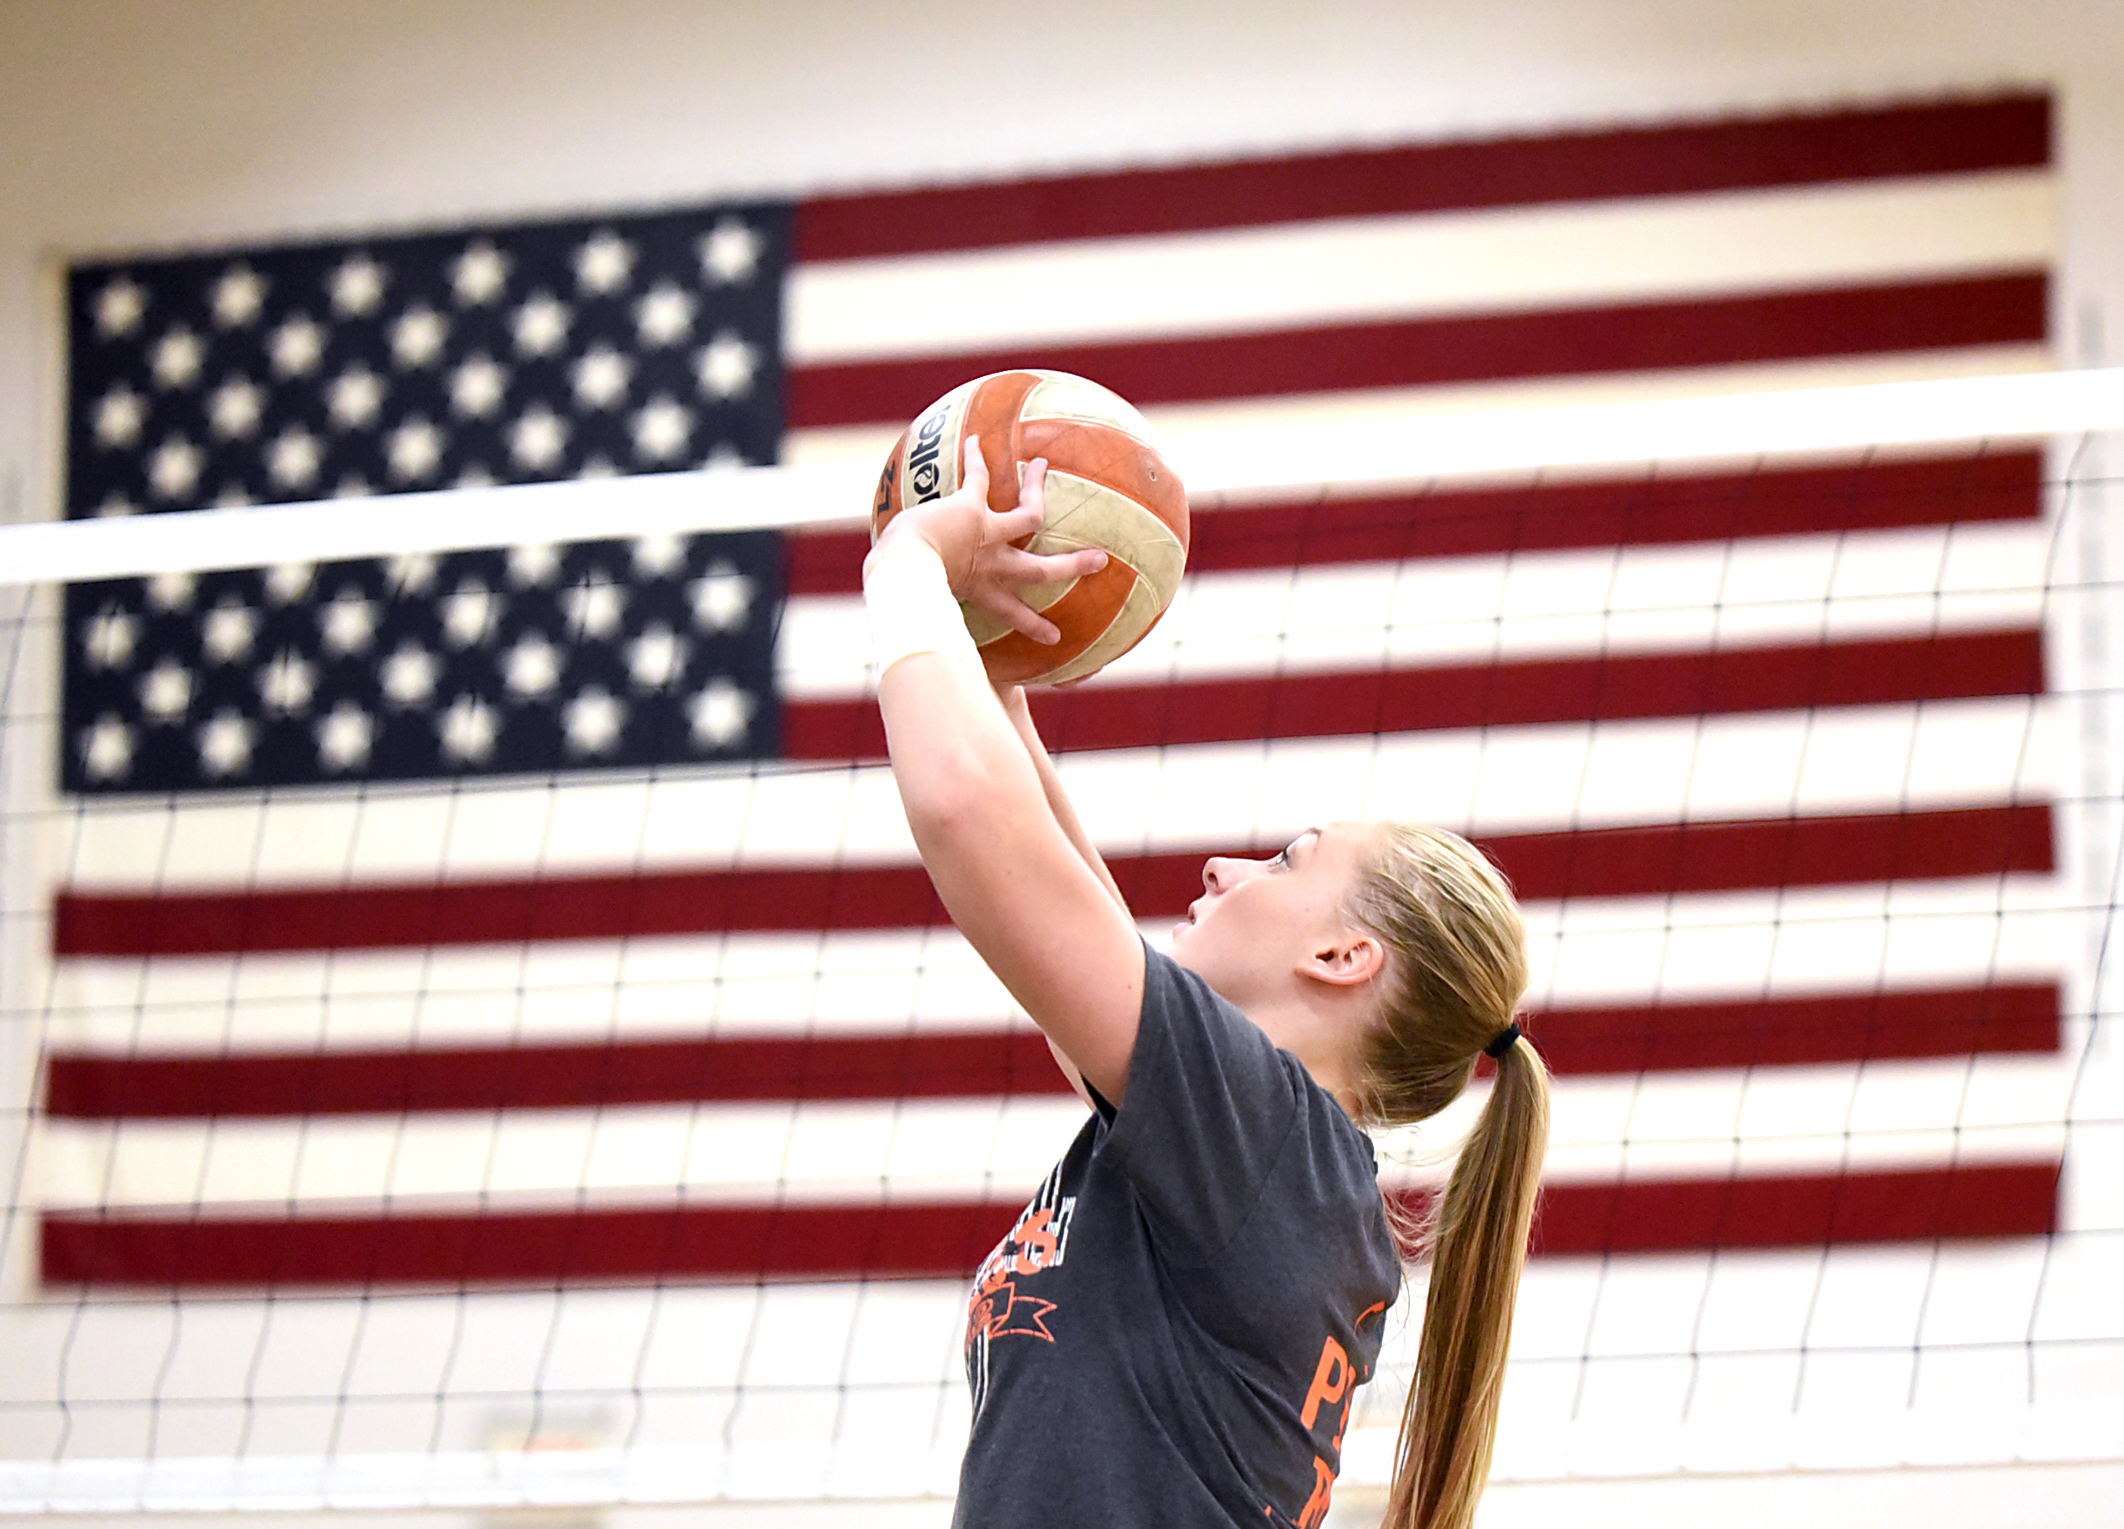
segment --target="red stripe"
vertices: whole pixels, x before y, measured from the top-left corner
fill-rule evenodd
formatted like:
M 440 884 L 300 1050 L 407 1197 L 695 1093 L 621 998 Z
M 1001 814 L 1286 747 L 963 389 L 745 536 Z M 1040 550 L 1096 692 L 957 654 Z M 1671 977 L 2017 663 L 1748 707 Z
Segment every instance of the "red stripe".
M 1981 876 L 2054 870 L 2049 806 L 2034 804 L 1952 811 L 1580 830 L 1486 839 L 1484 845 L 1510 877 L 1522 897 L 1534 899 L 1635 896 Z
M 48 1055 L 45 1068 L 45 1114 L 74 1119 L 272 1118 L 665 1104 L 900 1099 L 1069 1093 L 1041 1035 L 1021 1030 L 860 1036 L 761 1037 L 356 1051 L 154 1056 Z M 2061 1025 L 2056 987 L 2033 985 L 1917 992 L 1879 992 L 1740 1002 L 1546 1010 L 1530 1018 L 1530 1031 L 1558 1074 L 1630 1073 L 2057 1050 Z
M 1549 1009 L 1530 1016 L 1529 1031 L 1552 1070 L 1566 1076 L 1837 1063 L 2005 1053 L 2055 1053 L 2061 1044 L 2060 996 L 2054 984 L 2025 984 L 1937 990 L 1829 994 L 1747 1001 Z
M 2044 682 L 2041 633 L 2021 630 L 1855 641 L 1495 662 L 1425 668 L 1282 674 L 1038 692 L 1031 703 L 1044 740 L 1056 751 L 1171 746 L 1253 739 L 1371 735 L 1438 729 L 1711 715 L 2042 693 Z M 863 697 L 788 703 L 782 714 L 782 755 L 797 761 L 881 760 L 886 756 L 882 720 L 873 700 Z
M 42 1272 L 46 1284 L 115 1287 L 262 1288 L 562 1284 L 680 1280 L 965 1277 L 1011 1225 L 1021 1205 L 971 1201 L 809 1206 L 695 1207 L 574 1211 L 186 1219 L 112 1218 L 49 1213 L 42 1222 Z
M 943 912 L 920 865 L 649 872 L 470 882 L 131 894 L 66 891 L 55 900 L 54 949 L 58 956 L 157 956 L 432 947 L 705 933 L 892 929 L 942 924 Z M 2044 804 L 1942 811 L 1583 829 L 1490 838 L 1484 841 L 1525 898 L 1611 897 L 1994 875 L 2053 870 L 2050 810 Z M 1113 860 L 1110 866 L 1132 909 L 1145 918 L 1177 917 L 1200 890 L 1201 855 L 1167 854 Z
M 787 425 L 792 429 L 902 422 L 967 378 L 1032 364 L 1089 376 L 1140 406 L 1340 391 L 1723 365 L 2042 341 L 2046 332 L 2047 282 L 2040 271 L 1995 276 L 1503 314 L 1446 317 L 1110 343 L 1080 343 L 792 368 L 787 378 Z
M 966 1277 L 1012 1224 L 1023 1202 L 993 1200 L 777 1207 L 703 1207 L 369 1216 L 174 1217 L 47 1213 L 41 1219 L 41 1274 L 46 1285 L 182 1289 L 441 1287 L 789 1279 Z M 1556 1185 L 1545 1189 L 1533 1243 L 1536 1254 L 1552 1256 L 2046 1235 L 2056 1227 L 2057 1164 L 2014 1164 L 1867 1173 Z
M 814 198 L 797 208 L 795 258 L 816 261 L 1044 242 L 1065 235 L 1087 238 L 1161 234 L 1328 218 L 1373 216 L 2045 166 L 2050 160 L 2050 104 L 2043 95 L 2005 95 L 1994 99 L 1647 128 L 1631 128 L 1013 180 L 1005 182 Z
M 1533 1237 L 1536 1254 L 1648 1253 L 1719 1248 L 1760 1248 L 2047 1235 L 2055 1231 L 2059 1165 L 1962 1165 L 1941 1169 L 1561 1186 L 1545 1191 Z
M 770 1101 L 880 1100 L 1070 1093 L 1040 1033 L 1021 1030 L 860 1036 L 761 1037 L 397 1050 L 149 1057 L 49 1056 L 46 1065 L 46 1114 L 68 1118 L 269 1117 Z
M 1193 516 L 1187 567 L 1194 572 L 1372 562 L 1598 547 L 1659 545 L 2034 518 L 2041 513 L 2042 462 L 2039 454 L 2015 450 L 2001 455 L 1749 472 L 1329 499 L 1309 498 L 1210 510 Z M 868 532 L 800 532 L 786 538 L 786 589 L 792 596 L 856 594 Z

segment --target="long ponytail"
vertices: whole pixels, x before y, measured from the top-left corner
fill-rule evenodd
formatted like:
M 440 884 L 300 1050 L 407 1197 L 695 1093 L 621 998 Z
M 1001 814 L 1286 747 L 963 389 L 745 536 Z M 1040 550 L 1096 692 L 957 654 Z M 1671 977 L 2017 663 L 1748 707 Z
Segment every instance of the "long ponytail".
M 1429 1226 L 1430 1274 L 1416 1372 L 1404 1409 L 1384 1529 L 1467 1529 L 1489 1475 L 1515 1304 L 1524 1265 L 1548 1132 L 1549 1098 L 1548 1071 L 1533 1046 L 1522 1038 L 1499 1057 L 1493 1090 L 1457 1160 Z
M 1467 1529 L 1488 1476 L 1494 1446 L 1514 1305 L 1523 1270 L 1549 1128 L 1549 1074 L 1533 1044 L 1520 1037 L 1502 1046 L 1489 1098 L 1417 1236 L 1429 1253 L 1430 1278 L 1415 1378 L 1404 1411 L 1384 1529 Z M 1364 1056 L 1363 1110 L 1369 1124 L 1393 1126 L 1431 1117 L 1462 1093 L 1480 1057 L 1511 1025 L 1528 980 L 1523 923 L 1508 885 L 1494 866 L 1463 838 L 1440 830 L 1383 823 L 1354 894 L 1354 915 L 1382 936 L 1393 953 L 1382 1017 Z

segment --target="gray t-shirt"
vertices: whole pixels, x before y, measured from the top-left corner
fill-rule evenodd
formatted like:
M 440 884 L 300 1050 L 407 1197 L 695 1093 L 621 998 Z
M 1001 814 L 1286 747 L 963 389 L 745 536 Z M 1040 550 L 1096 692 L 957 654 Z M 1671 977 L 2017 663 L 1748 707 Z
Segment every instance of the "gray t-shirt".
M 975 1280 L 965 1344 L 975 1414 L 953 1522 L 985 1529 L 1318 1525 L 1326 1512 L 1351 1399 L 1375 1366 L 1386 1309 L 1399 1289 L 1400 1267 L 1380 1197 L 1371 1143 L 1301 1065 L 1192 973 L 1148 950 L 1143 1013 L 1122 1107 L 1101 1104 Z

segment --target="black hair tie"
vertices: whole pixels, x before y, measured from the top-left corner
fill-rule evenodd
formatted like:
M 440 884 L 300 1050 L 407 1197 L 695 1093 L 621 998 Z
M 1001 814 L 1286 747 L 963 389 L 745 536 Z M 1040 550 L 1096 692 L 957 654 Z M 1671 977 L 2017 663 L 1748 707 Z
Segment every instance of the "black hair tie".
M 1521 1038 L 1522 1032 L 1515 1021 L 1502 1030 L 1484 1049 L 1485 1054 L 1494 1059 L 1499 1059 Z

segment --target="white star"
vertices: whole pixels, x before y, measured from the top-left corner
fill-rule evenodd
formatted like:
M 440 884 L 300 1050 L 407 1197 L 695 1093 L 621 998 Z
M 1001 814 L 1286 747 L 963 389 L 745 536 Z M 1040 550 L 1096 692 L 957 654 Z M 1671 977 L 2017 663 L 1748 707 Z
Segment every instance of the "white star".
M 211 300 L 216 323 L 225 328 L 241 327 L 253 321 L 261 310 L 267 285 L 264 278 L 247 266 L 239 264 L 224 272 L 214 285 Z
M 484 418 L 492 414 L 503 398 L 508 380 L 508 371 L 484 355 L 475 355 L 456 368 L 451 375 L 449 386 L 453 409 L 467 417 Z
M 541 634 L 527 631 L 504 657 L 505 684 L 511 693 L 527 700 L 549 694 L 559 681 L 561 666 L 561 652 Z
M 333 306 L 339 313 L 349 316 L 362 316 L 371 313 L 381 302 L 388 275 L 384 267 L 364 252 L 351 256 L 336 269 L 328 279 Z
M 675 682 L 683 671 L 688 655 L 688 644 L 662 623 L 650 625 L 628 648 L 628 663 L 630 675 L 638 688 L 660 691 Z
M 520 352 L 530 356 L 546 356 L 558 351 L 565 340 L 572 318 L 570 307 L 548 294 L 539 292 L 517 310 L 512 325 L 515 343 Z
M 514 422 L 509 429 L 509 448 L 512 459 L 524 470 L 541 471 L 551 468 L 562 456 L 567 437 L 567 425 L 543 405 L 535 405 Z
M 206 613 L 202 626 L 202 647 L 215 662 L 234 663 L 249 654 L 255 638 L 258 614 L 250 607 L 238 601 L 224 599 Z
M 465 306 L 479 306 L 491 301 L 500 294 L 506 284 L 510 261 L 489 242 L 481 240 L 468 247 L 457 259 L 452 268 L 452 287 L 458 302 Z
M 618 628 L 626 600 L 626 590 L 597 571 L 586 575 L 562 594 L 561 603 L 567 614 L 570 632 L 578 639 L 585 637 L 605 638 Z
M 259 673 L 258 682 L 261 697 L 270 708 L 282 714 L 294 713 L 307 708 L 315 690 L 315 668 L 292 649 L 284 649 Z
M 315 564 L 302 562 L 276 564 L 267 571 L 265 582 L 266 592 L 275 604 L 283 606 L 291 605 L 305 596 L 311 588 L 315 573 Z
M 446 342 L 449 328 L 447 321 L 431 308 L 421 306 L 409 310 L 392 325 L 391 344 L 394 356 L 401 367 L 411 369 L 428 366 L 440 355 Z
M 578 282 L 586 291 L 598 294 L 610 294 L 626 284 L 635 263 L 635 252 L 632 246 L 611 230 L 601 230 L 578 248 L 573 260 Z
M 106 337 L 116 337 L 128 333 L 137 326 L 144 314 L 147 298 L 145 290 L 128 277 L 118 276 L 104 286 L 94 300 L 95 322 L 100 333 Z
M 717 561 L 689 586 L 695 625 L 709 631 L 731 631 L 743 626 L 748 618 L 754 594 L 753 581 L 726 561 Z
M 369 714 L 349 701 L 342 700 L 316 726 L 320 762 L 328 769 L 335 771 L 349 770 L 366 762 L 373 744 L 374 720 Z
M 713 283 L 734 284 L 749 280 L 757 268 L 765 243 L 761 235 L 749 225 L 735 218 L 725 217 L 700 242 L 699 251 L 703 272 Z
M 174 722 L 181 718 L 189 706 L 193 691 L 192 673 L 172 658 L 164 657 L 139 683 L 139 693 L 143 710 L 154 720 L 165 724 Z
M 746 738 L 756 703 L 754 696 L 720 675 L 696 695 L 688 706 L 690 728 L 696 743 L 707 749 L 720 750 L 735 746 Z
M 148 474 L 151 485 L 162 498 L 180 501 L 190 496 L 197 487 L 200 473 L 204 465 L 204 452 L 182 437 L 172 437 L 157 447 L 151 455 Z
M 474 489 L 494 486 L 496 479 L 484 466 L 475 463 L 466 466 L 458 475 L 454 482 L 454 486 L 461 489 Z
M 443 751 L 449 757 L 461 762 L 474 763 L 485 760 L 492 754 L 498 730 L 498 720 L 494 708 L 475 695 L 466 694 L 458 697 L 440 718 L 439 729 Z
M 138 513 L 140 507 L 113 490 L 96 506 L 94 513 L 97 517 L 102 518 L 129 516 Z
M 256 502 L 240 485 L 228 484 L 216 493 L 211 502 L 211 507 L 221 509 L 234 509 L 250 507 Z
M 668 397 L 658 397 L 635 415 L 631 423 L 631 432 L 638 457 L 647 462 L 670 462 L 681 455 L 693 431 L 694 422 L 691 412 Z
M 411 643 L 405 643 L 391 654 L 381 668 L 381 685 L 386 696 L 401 706 L 410 707 L 424 703 L 433 692 L 440 670 L 440 663 L 432 653 Z
M 202 341 L 188 329 L 180 326 L 167 331 L 155 344 L 150 355 L 150 367 L 158 384 L 167 389 L 181 389 L 187 387 L 197 378 L 204 359 L 204 346 Z
M 572 386 L 578 401 L 587 408 L 608 409 L 624 397 L 632 374 L 633 363 L 608 345 L 600 343 L 580 358 L 572 370 Z
M 462 648 L 482 643 L 489 637 L 501 611 L 502 597 L 487 589 L 478 579 L 468 579 L 442 601 L 443 624 L 446 637 L 455 646 Z
M 562 708 L 563 728 L 571 749 L 581 754 L 601 754 L 609 751 L 618 738 L 626 718 L 626 707 L 622 702 L 601 688 L 593 686 L 582 690 Z
M 300 426 L 292 426 L 273 441 L 267 451 L 268 473 L 275 483 L 291 491 L 305 489 L 316 480 L 321 466 L 322 448 L 316 437 Z
M 268 340 L 268 349 L 273 367 L 283 378 L 306 375 L 318 365 L 324 350 L 324 333 L 320 326 L 306 316 L 296 315 L 285 321 L 274 330 Z
M 140 625 L 136 616 L 111 606 L 106 606 L 87 621 L 83 636 L 83 654 L 92 666 L 101 669 L 119 667 L 129 662 L 137 645 Z
M 388 440 L 387 453 L 393 476 L 402 482 L 417 482 L 429 476 L 436 470 L 442 455 L 444 442 L 441 432 L 431 423 L 418 417 L 409 419 L 392 432 Z
M 718 333 L 696 356 L 696 369 L 701 389 L 712 397 L 735 398 L 750 390 L 758 364 L 757 349 L 732 332 L 726 330 Z
M 683 566 L 687 552 L 687 541 L 685 537 L 673 534 L 654 534 L 637 538 L 632 547 L 632 562 L 637 573 L 649 577 L 666 577 Z
M 196 739 L 202 769 L 207 775 L 220 777 L 238 773 L 248 767 L 255 741 L 255 726 L 235 710 L 223 708 L 197 730 Z
M 333 379 L 326 392 L 329 415 L 342 430 L 358 429 L 373 423 L 379 414 L 385 390 L 384 383 L 375 373 L 364 366 L 355 365 Z
M 378 618 L 376 604 L 354 586 L 344 589 L 319 611 L 319 620 L 323 645 L 328 652 L 351 654 L 365 650 L 373 640 Z
M 402 595 L 425 593 L 433 584 L 437 570 L 437 559 L 430 552 L 397 554 L 386 565 L 387 587 L 394 593 Z
M 690 333 L 697 305 L 691 295 L 669 281 L 661 281 L 636 304 L 635 317 L 639 336 L 644 343 L 652 347 L 666 347 L 677 343 Z
M 121 777 L 129 771 L 134 746 L 131 729 L 115 716 L 106 713 L 82 734 L 81 748 L 84 770 L 91 779 L 108 780 Z
M 208 407 L 211 426 L 215 434 L 225 439 L 248 437 L 257 427 L 263 412 L 265 399 L 263 391 L 247 379 L 238 377 L 226 381 L 210 395 Z
M 93 430 L 97 441 L 104 446 L 115 448 L 129 447 L 137 442 L 145 419 L 145 400 L 138 394 L 121 384 L 104 395 L 95 406 Z
M 560 553 L 552 543 L 539 543 L 520 546 L 510 549 L 507 556 L 509 577 L 519 588 L 540 586 L 550 581 L 558 571 L 560 564 Z
M 348 475 L 340 480 L 332 489 L 330 498 L 343 500 L 364 498 L 375 494 L 375 489 L 359 475 Z
M 167 571 L 153 576 L 148 583 L 149 600 L 156 608 L 170 612 L 183 610 L 191 604 L 196 588 L 196 577 L 189 572 Z

